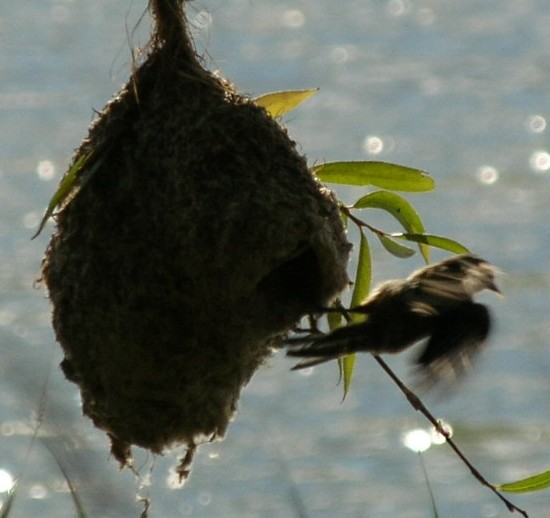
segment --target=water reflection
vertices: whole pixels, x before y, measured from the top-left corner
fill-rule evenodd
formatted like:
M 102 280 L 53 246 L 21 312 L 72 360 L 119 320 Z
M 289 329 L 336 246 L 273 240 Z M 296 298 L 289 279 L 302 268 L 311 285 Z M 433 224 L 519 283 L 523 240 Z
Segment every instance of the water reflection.
M 55 176 L 56 170 L 53 162 L 49 160 L 42 160 L 38 163 L 36 171 L 39 179 L 44 181 L 48 181 L 52 180 Z
M 205 11 L 199 11 L 194 19 L 194 27 L 200 30 L 205 30 L 210 29 L 213 21 L 213 17 L 209 12 Z
M 415 428 L 404 433 L 401 439 L 402 444 L 407 448 L 415 452 L 421 453 L 429 449 L 433 445 L 440 445 L 446 443 L 446 437 L 439 432 L 434 426 L 428 429 L 420 428 Z M 451 437 L 453 433 L 452 427 L 446 422 L 440 421 L 440 424 L 447 434 L 448 437 Z
M 283 12 L 281 17 L 281 21 L 284 26 L 294 29 L 297 29 L 303 26 L 305 22 L 305 16 L 303 12 L 299 10 L 287 10 Z
M 35 211 L 33 211 L 26 213 L 23 217 L 23 225 L 26 229 L 33 230 L 37 228 L 40 222 L 41 218 L 41 214 Z
M 430 434 L 426 430 L 422 429 L 414 429 L 404 434 L 402 441 L 405 447 L 415 452 L 423 452 L 427 450 L 431 447 L 432 443 Z
M 477 172 L 477 176 L 479 181 L 483 184 L 487 185 L 491 185 L 497 182 L 499 178 L 499 173 L 497 169 L 492 166 L 484 165 L 479 168 Z
M 0 469 L 0 493 L 9 492 L 13 487 L 15 482 L 13 477 L 10 472 L 4 469 Z
M 550 170 L 550 153 L 545 150 L 538 150 L 533 152 L 529 160 L 530 166 L 535 172 L 544 173 Z
M 443 409 L 460 431 L 457 441 L 500 481 L 509 481 L 546 469 L 545 445 L 549 443 L 549 337 L 548 188 L 550 153 L 546 140 L 550 78 L 547 63 L 550 38 L 547 0 L 430 3 L 431 11 L 410 0 L 354 0 L 345 6 L 329 1 L 266 2 L 207 0 L 191 21 L 207 35 L 205 56 L 212 55 L 213 68 L 222 68 L 239 87 L 255 95 L 277 89 L 321 86 L 321 93 L 289 117 L 290 133 L 311 161 L 370 158 L 387 160 L 429 170 L 438 183 L 436 193 L 412 199 L 431 232 L 449 235 L 494 260 L 508 272 L 507 298 L 494 310 L 497 327 L 494 343 L 477 372 Z M 4 124 L 1 129 L 0 252 L 0 322 L 3 377 L 0 430 L 3 470 L 18 469 L 34 428 L 21 418 L 22 407 L 31 408 L 43 387 L 33 388 L 49 368 L 54 339 L 47 319 L 51 308 L 32 287 L 48 235 L 30 243 L 30 232 L 52 194 L 55 182 L 90 121 L 91 107 L 100 108 L 126 77 L 121 67 L 131 68 L 128 38 L 144 7 L 135 3 L 132 21 L 127 2 L 30 2 L 12 2 L 13 21 L 2 25 L 7 50 L 1 58 L 5 88 L 0 93 Z M 174 459 L 158 459 L 151 487 L 153 516 L 179 516 L 255 518 L 262 506 L 272 518 L 293 516 L 287 497 L 273 471 L 280 444 L 311 516 L 427 516 L 426 495 L 417 489 L 417 464 L 407 462 L 401 432 L 424 425 L 423 421 L 404 422 L 412 413 L 368 362 L 358 368 L 352 392 L 342 406 L 335 368 L 288 373 L 289 362 L 279 357 L 263 369 L 244 391 L 239 413 L 224 443 L 199 455 L 187 488 L 170 492 L 163 479 Z M 80 396 L 54 367 L 49 388 L 47 418 L 88 441 L 87 446 L 66 454 L 75 464 L 72 471 L 88 499 L 90 516 L 139 516 L 133 477 L 128 471 L 119 473 L 103 436 L 81 417 Z M 468 475 L 444 447 L 431 452 L 430 469 L 440 474 L 435 490 L 448 518 L 507 515 Z M 43 516 L 60 516 L 60 506 L 71 516 L 70 504 L 50 498 L 61 486 L 51 460 L 36 456 L 15 514 L 25 516 L 39 504 Z M 411 264 L 392 260 L 373 247 L 377 280 L 387 279 L 390 269 L 410 271 Z M 533 516 L 547 515 L 548 491 L 522 500 Z
M 350 48 L 342 46 L 337 46 L 330 51 L 329 58 L 331 61 L 337 64 L 341 64 L 345 63 L 350 60 L 351 55 Z
M 527 126 L 528 130 L 534 133 L 538 134 L 544 132 L 546 128 L 546 120 L 543 116 L 539 115 L 533 115 L 528 118 L 527 122 Z
M 49 492 L 47 488 L 42 484 L 37 483 L 30 486 L 29 490 L 28 488 L 28 493 L 30 498 L 40 500 L 45 498 L 49 496 Z
M 389 0 L 387 4 L 387 9 L 388 13 L 392 16 L 401 16 L 408 13 L 411 9 L 411 2 L 408 0 Z
M 364 141 L 362 146 L 364 151 L 368 154 L 373 155 L 377 155 L 381 153 L 384 149 L 384 142 L 381 137 L 375 136 L 367 136 Z

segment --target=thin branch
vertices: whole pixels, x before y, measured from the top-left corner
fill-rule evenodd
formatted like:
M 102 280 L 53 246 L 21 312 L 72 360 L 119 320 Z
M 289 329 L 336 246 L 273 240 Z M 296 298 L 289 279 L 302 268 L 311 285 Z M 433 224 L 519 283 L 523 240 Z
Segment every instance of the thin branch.
M 391 369 L 385 361 L 379 355 L 373 355 L 375 359 L 384 370 L 396 384 L 415 410 L 421 412 L 440 434 L 445 437 L 446 441 L 456 454 L 469 469 L 475 478 L 484 486 L 490 489 L 506 506 L 510 512 L 518 512 L 526 518 L 529 518 L 527 512 L 515 505 L 502 495 L 479 471 L 466 457 L 451 438 L 450 433 L 433 415 L 422 402 L 419 397 L 410 390 Z
M 386 232 L 379 229 L 354 216 L 351 212 L 352 207 L 341 205 L 339 206 L 341 212 L 344 214 L 360 228 L 363 227 L 368 229 L 375 234 L 379 236 L 391 237 L 391 233 Z

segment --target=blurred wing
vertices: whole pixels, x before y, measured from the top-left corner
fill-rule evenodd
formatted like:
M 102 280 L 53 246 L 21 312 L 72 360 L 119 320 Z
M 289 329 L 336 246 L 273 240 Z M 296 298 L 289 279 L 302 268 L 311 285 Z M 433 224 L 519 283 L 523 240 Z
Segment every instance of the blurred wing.
M 488 309 L 484 305 L 471 302 L 465 302 L 456 308 L 441 316 L 436 320 L 434 332 L 416 361 L 425 375 L 428 381 L 435 382 L 444 379 L 451 379 L 459 377 L 471 368 L 474 359 L 480 351 L 490 333 L 491 327 L 491 319 Z

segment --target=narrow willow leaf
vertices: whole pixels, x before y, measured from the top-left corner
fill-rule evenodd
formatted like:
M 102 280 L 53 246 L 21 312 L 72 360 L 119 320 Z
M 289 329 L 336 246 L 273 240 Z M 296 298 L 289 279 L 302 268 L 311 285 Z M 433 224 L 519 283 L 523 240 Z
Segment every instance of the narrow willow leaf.
M 430 191 L 434 189 L 434 181 L 426 172 L 416 169 L 389 163 L 370 161 L 351 161 L 347 162 L 332 162 L 313 167 L 312 170 L 323 182 L 362 186 L 371 185 L 391 190 L 415 192 Z
M 356 353 L 354 353 L 341 358 L 338 360 L 339 364 L 341 378 L 343 379 L 343 396 L 342 400 L 344 400 L 349 392 L 353 375 L 356 357 Z
M 384 247 L 388 252 L 396 257 L 401 258 L 408 258 L 412 256 L 416 253 L 412 248 L 402 245 L 389 237 L 381 234 L 377 234 L 377 236 Z
M 32 236 L 32 240 L 40 234 L 49 218 L 57 206 L 61 204 L 71 190 L 77 178 L 78 174 L 90 157 L 91 153 L 80 157 L 63 178 L 48 205 L 44 215 L 40 223 L 37 232 Z
M 318 88 L 313 89 L 281 91 L 269 93 L 263 95 L 255 99 L 254 102 L 265 109 L 271 117 L 276 118 L 280 117 L 284 115 L 295 108 L 304 101 L 318 92 Z
M 469 250 L 461 244 L 448 238 L 427 234 L 399 233 L 393 233 L 391 237 L 419 243 L 423 243 L 433 247 L 443 249 L 458 254 L 469 253 Z
M 357 270 L 354 285 L 354 290 L 352 295 L 351 306 L 353 307 L 360 304 L 365 299 L 369 293 L 370 289 L 372 273 L 372 260 L 368 240 L 363 231 L 361 231 Z M 361 319 L 360 315 L 356 314 L 351 316 L 352 320 Z
M 339 312 L 328 312 L 327 315 L 327 320 L 329 328 L 331 332 L 343 325 L 343 314 Z M 338 384 L 341 382 L 344 376 L 344 371 L 342 358 L 338 358 L 339 377 Z M 339 298 L 332 304 L 332 307 L 343 307 Z
M 521 480 L 519 480 L 514 482 L 493 486 L 498 490 L 511 493 L 522 493 L 539 491 L 550 487 L 550 470 Z
M 357 305 L 366 298 L 370 290 L 371 279 L 372 275 L 372 263 L 368 239 L 361 230 L 360 245 L 358 259 L 358 263 L 351 303 L 352 307 Z M 347 395 L 350 388 L 353 375 L 355 360 L 355 354 L 351 354 L 339 360 L 340 373 L 343 380 L 343 400 Z M 359 314 L 350 314 L 351 318 L 353 322 L 360 322 L 362 318 Z
M 343 318 L 341 313 L 335 312 L 331 312 L 327 314 L 327 319 L 330 332 L 341 326 Z
M 82 186 L 84 180 L 83 176 L 85 167 L 89 165 L 94 155 L 94 150 L 82 156 L 76 161 L 63 178 L 48 205 L 44 215 L 40 223 L 37 231 L 32 237 L 32 239 L 36 238 L 42 231 L 47 221 L 52 215 L 55 209 L 61 206 L 64 201 L 78 186 Z M 102 161 L 96 161 L 90 169 L 86 172 L 86 180 L 88 180 L 99 166 Z
M 364 196 L 356 201 L 352 208 L 358 209 L 373 208 L 384 210 L 389 213 L 402 225 L 406 232 L 416 234 L 424 234 L 425 230 L 423 222 L 419 214 L 414 208 L 411 203 L 398 194 L 386 191 L 377 191 Z M 426 262 L 429 263 L 430 254 L 428 246 L 419 242 L 419 248 Z M 411 255 L 405 255 L 402 257 L 408 257 Z M 388 249 L 392 254 L 392 251 Z

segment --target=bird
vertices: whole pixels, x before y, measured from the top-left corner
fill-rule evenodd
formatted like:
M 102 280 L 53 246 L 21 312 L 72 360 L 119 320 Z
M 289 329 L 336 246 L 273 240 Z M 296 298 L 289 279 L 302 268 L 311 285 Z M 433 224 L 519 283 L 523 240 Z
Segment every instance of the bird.
M 473 300 L 474 295 L 486 289 L 501 294 L 495 282 L 497 268 L 481 257 L 469 253 L 455 256 L 415 271 L 407 279 L 391 280 L 382 283 L 359 305 L 348 309 L 340 308 L 323 308 L 322 312 L 337 312 L 365 315 L 364 321 L 338 328 L 327 334 L 315 332 L 305 336 L 290 338 L 286 340 L 287 356 L 303 358 L 293 369 L 301 369 L 358 352 L 369 352 L 375 355 L 387 353 L 398 353 L 423 340 L 427 341 L 414 361 L 420 370 L 433 382 L 452 376 L 457 379 L 470 367 L 474 358 L 485 343 L 491 331 L 491 316 L 487 307 Z

